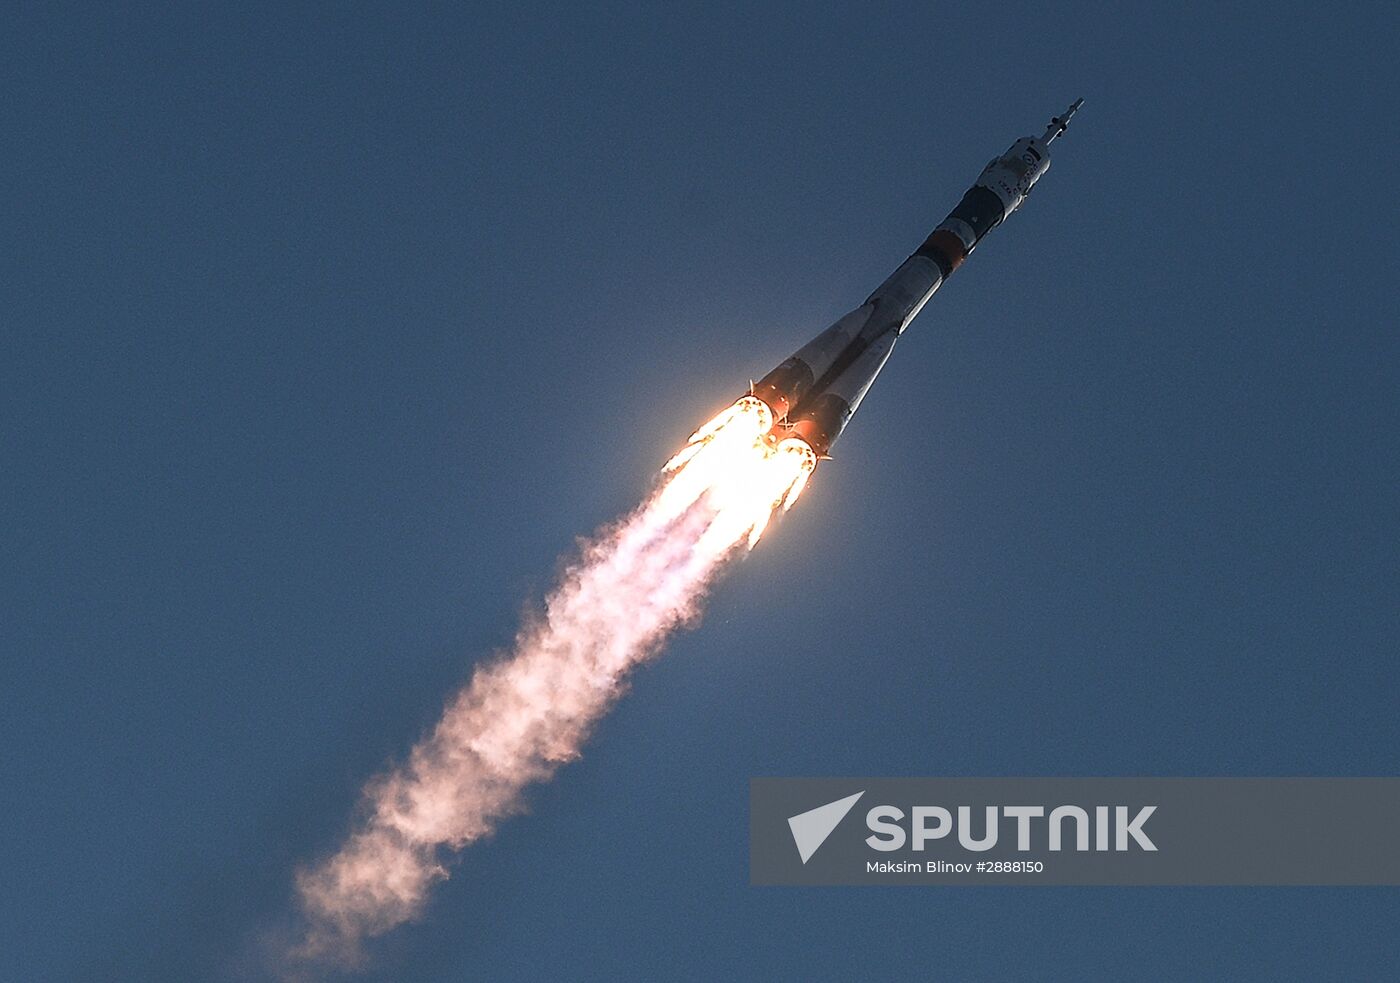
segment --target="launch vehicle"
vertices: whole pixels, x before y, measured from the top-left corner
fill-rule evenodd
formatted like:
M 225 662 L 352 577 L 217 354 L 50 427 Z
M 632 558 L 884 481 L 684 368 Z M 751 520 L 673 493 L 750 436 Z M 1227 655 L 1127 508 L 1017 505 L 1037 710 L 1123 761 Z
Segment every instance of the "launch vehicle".
M 1006 220 L 1023 202 L 1051 164 L 1049 146 L 1064 130 L 1084 100 L 1078 99 L 1061 115 L 1053 118 L 1042 136 L 1024 136 L 987 165 L 956 207 L 911 255 L 863 302 L 754 384 L 748 395 L 763 402 L 773 413 L 772 439 L 779 442 L 793 437 L 802 439 L 819 458 L 827 456 L 891 354 L 896 341 L 925 304 L 990 231 Z

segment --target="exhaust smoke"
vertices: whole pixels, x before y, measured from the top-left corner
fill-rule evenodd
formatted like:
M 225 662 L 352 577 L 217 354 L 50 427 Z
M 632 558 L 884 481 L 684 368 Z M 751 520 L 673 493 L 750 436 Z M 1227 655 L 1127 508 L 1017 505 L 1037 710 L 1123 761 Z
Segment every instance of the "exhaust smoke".
M 671 633 L 697 617 L 707 586 L 727 557 L 755 546 L 774 513 L 792 506 L 816 465 L 816 454 L 799 438 L 772 438 L 773 414 L 765 402 L 748 395 L 700 428 L 665 468 L 658 487 L 636 511 L 586 544 L 546 599 L 542 615 L 521 630 L 511 651 L 498 661 L 478 668 L 429 734 L 414 747 L 405 763 L 369 782 L 363 792 L 362 817 L 336 852 L 296 874 L 297 902 L 304 920 L 290 962 L 353 967 L 363 958 L 363 942 L 418 916 L 436 882 L 446 879 L 451 855 L 493 831 L 501 821 L 522 810 L 525 788 L 550 778 L 560 765 L 578 756 L 592 727 L 623 691 L 628 669 L 657 652 Z

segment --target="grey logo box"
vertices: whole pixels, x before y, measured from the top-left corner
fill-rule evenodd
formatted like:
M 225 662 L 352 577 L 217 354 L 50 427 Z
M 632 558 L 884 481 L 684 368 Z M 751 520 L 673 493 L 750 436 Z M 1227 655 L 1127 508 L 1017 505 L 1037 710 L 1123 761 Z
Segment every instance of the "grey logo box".
M 1400 885 L 1400 778 L 754 778 L 750 784 L 750 880 L 754 885 Z

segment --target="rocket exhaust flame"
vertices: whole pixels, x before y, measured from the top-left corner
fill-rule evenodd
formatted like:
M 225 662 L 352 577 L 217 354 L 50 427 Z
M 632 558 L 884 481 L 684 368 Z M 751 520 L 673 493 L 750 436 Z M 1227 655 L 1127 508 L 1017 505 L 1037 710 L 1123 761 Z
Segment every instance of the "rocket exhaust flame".
M 549 779 L 560 765 L 578 756 L 591 728 L 623 691 L 627 670 L 657 652 L 670 634 L 697 617 L 706 588 L 728 555 L 754 546 L 776 510 L 791 508 L 816 465 L 816 455 L 801 439 L 772 437 L 773 413 L 761 400 L 746 396 L 699 429 L 664 469 L 662 481 L 643 506 L 586 545 L 546 600 L 543 615 L 522 629 L 510 654 L 476 670 L 469 684 L 452 699 L 434 729 L 414 747 L 405 763 L 368 783 L 363 793 L 363 817 L 335 853 L 298 873 L 295 883 L 305 931 L 291 955 L 293 963 L 355 964 L 361 957 L 363 942 L 417 916 L 433 884 L 448 877 L 448 856 L 492 832 L 501 821 L 523 810 L 526 786 Z
M 744 536 L 750 549 L 756 545 L 773 513 L 779 509 L 786 511 L 797 500 L 817 462 L 814 452 L 800 438 L 777 439 L 771 435 L 774 414 L 763 401 L 747 395 L 695 432 L 684 449 L 669 461 L 662 471 L 672 478 L 660 491 L 656 502 L 661 518 L 679 513 L 703 495 L 708 497 L 718 517 L 706 536 L 713 547 L 726 550 Z

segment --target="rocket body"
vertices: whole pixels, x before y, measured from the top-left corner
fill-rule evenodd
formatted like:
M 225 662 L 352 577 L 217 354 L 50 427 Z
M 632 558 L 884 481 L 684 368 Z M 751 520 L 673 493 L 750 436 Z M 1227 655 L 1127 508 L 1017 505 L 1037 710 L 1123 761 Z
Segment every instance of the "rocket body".
M 989 232 L 1016 210 L 1050 166 L 1049 144 L 1062 133 L 1083 100 L 1077 100 L 1062 116 L 1054 118 L 1042 137 L 1025 136 L 988 164 L 956 207 L 923 243 L 858 307 L 813 339 L 755 384 L 750 394 L 766 403 L 774 414 L 774 438 L 801 437 L 819 457 L 829 453 L 890 355 L 897 340 L 924 305 Z

